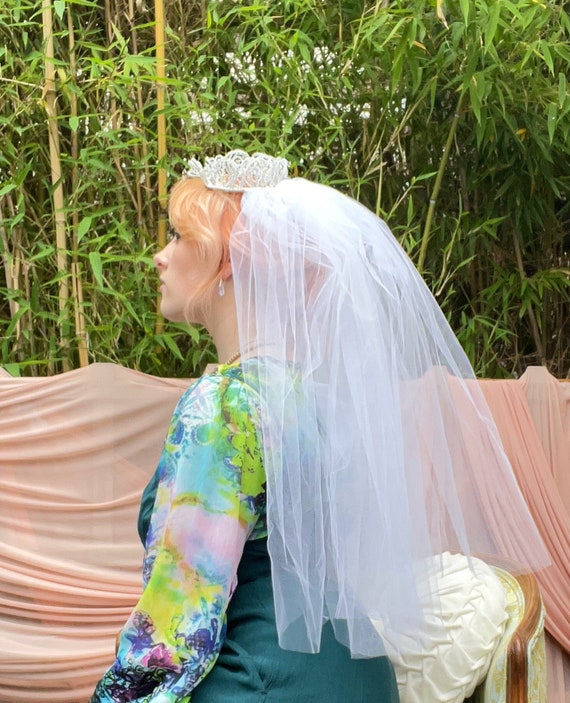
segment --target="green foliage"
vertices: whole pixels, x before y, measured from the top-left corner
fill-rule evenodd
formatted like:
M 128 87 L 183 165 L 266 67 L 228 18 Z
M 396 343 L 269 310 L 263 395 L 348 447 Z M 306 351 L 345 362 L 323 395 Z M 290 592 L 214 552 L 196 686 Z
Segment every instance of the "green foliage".
M 487 377 L 520 374 L 528 364 L 544 363 L 559 377 L 570 374 L 569 209 L 570 93 L 567 82 L 570 30 L 567 3 L 532 0 L 448 0 L 439 17 L 435 1 L 296 0 L 169 2 L 167 6 L 166 82 L 167 163 L 158 164 L 154 2 L 118 0 L 54 0 L 53 16 L 58 128 L 67 238 L 65 270 L 58 269 L 44 84 L 45 55 L 40 0 L 4 0 L 0 12 L 0 251 L 4 268 L 0 276 L 0 362 L 21 373 L 48 374 L 79 363 L 78 350 L 84 333 L 90 361 L 115 361 L 158 375 L 195 375 L 212 359 L 212 348 L 203 330 L 186 331 L 177 325 L 156 326 L 157 285 L 151 262 L 160 210 L 157 198 L 157 168 L 165 167 L 170 185 L 183 170 L 186 159 L 238 148 L 286 155 L 297 174 L 339 187 L 384 217 L 421 270 L 478 371 Z M 71 293 L 61 314 L 57 303 L 60 280 L 69 281 Z M 75 321 L 78 315 L 86 321 L 83 334 Z

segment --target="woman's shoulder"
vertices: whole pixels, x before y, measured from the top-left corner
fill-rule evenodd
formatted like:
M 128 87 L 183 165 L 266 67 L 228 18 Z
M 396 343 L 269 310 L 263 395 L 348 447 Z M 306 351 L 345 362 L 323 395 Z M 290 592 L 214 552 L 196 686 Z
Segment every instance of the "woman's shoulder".
M 213 412 L 221 414 L 246 412 L 250 414 L 256 414 L 258 404 L 253 386 L 244 376 L 242 368 L 238 363 L 230 365 L 220 365 L 214 370 L 201 376 L 193 382 L 183 394 L 178 403 L 176 411 L 179 414 L 185 414 L 205 413 L 209 415 Z

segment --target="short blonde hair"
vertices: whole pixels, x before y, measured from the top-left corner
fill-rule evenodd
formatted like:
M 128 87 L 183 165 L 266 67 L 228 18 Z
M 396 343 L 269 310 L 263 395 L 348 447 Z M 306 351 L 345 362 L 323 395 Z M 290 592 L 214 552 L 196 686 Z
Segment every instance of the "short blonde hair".
M 181 238 L 196 245 L 200 256 L 205 261 L 219 261 L 213 276 L 197 294 L 198 298 L 205 297 L 208 291 L 217 280 L 220 270 L 229 260 L 229 240 L 231 231 L 240 212 L 242 193 L 209 189 L 200 178 L 182 178 L 171 188 L 168 210 L 170 225 Z

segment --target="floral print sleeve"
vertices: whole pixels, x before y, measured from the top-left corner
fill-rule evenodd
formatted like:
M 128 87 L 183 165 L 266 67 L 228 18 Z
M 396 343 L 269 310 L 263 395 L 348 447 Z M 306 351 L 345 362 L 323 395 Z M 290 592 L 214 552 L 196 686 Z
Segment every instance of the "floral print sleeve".
M 158 469 L 159 480 L 155 504 L 147 537 L 143 576 L 143 594 L 121 633 L 117 657 L 96 688 L 90 703 L 124 702 L 149 703 L 186 703 L 191 700 L 191 690 L 204 678 L 215 663 L 224 638 L 226 608 L 236 585 L 236 573 L 246 540 L 265 535 L 265 478 L 261 458 L 258 415 L 254 394 L 242 379 L 240 367 L 225 367 L 199 380 L 180 399 L 173 416 Z

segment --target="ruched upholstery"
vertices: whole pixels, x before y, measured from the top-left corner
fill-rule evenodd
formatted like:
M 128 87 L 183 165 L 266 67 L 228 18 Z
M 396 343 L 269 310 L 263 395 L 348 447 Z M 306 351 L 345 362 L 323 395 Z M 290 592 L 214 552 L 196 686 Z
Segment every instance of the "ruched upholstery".
M 459 703 L 472 694 L 479 683 L 484 679 L 507 623 L 506 594 L 493 569 L 479 559 L 468 560 L 464 555 L 444 553 L 434 566 L 434 574 L 429 582 L 421 584 L 421 597 L 426 616 L 426 626 L 422 632 L 410 632 L 405 649 L 390 654 L 394 665 L 402 703 Z M 432 596 L 433 592 L 439 593 L 437 599 Z

